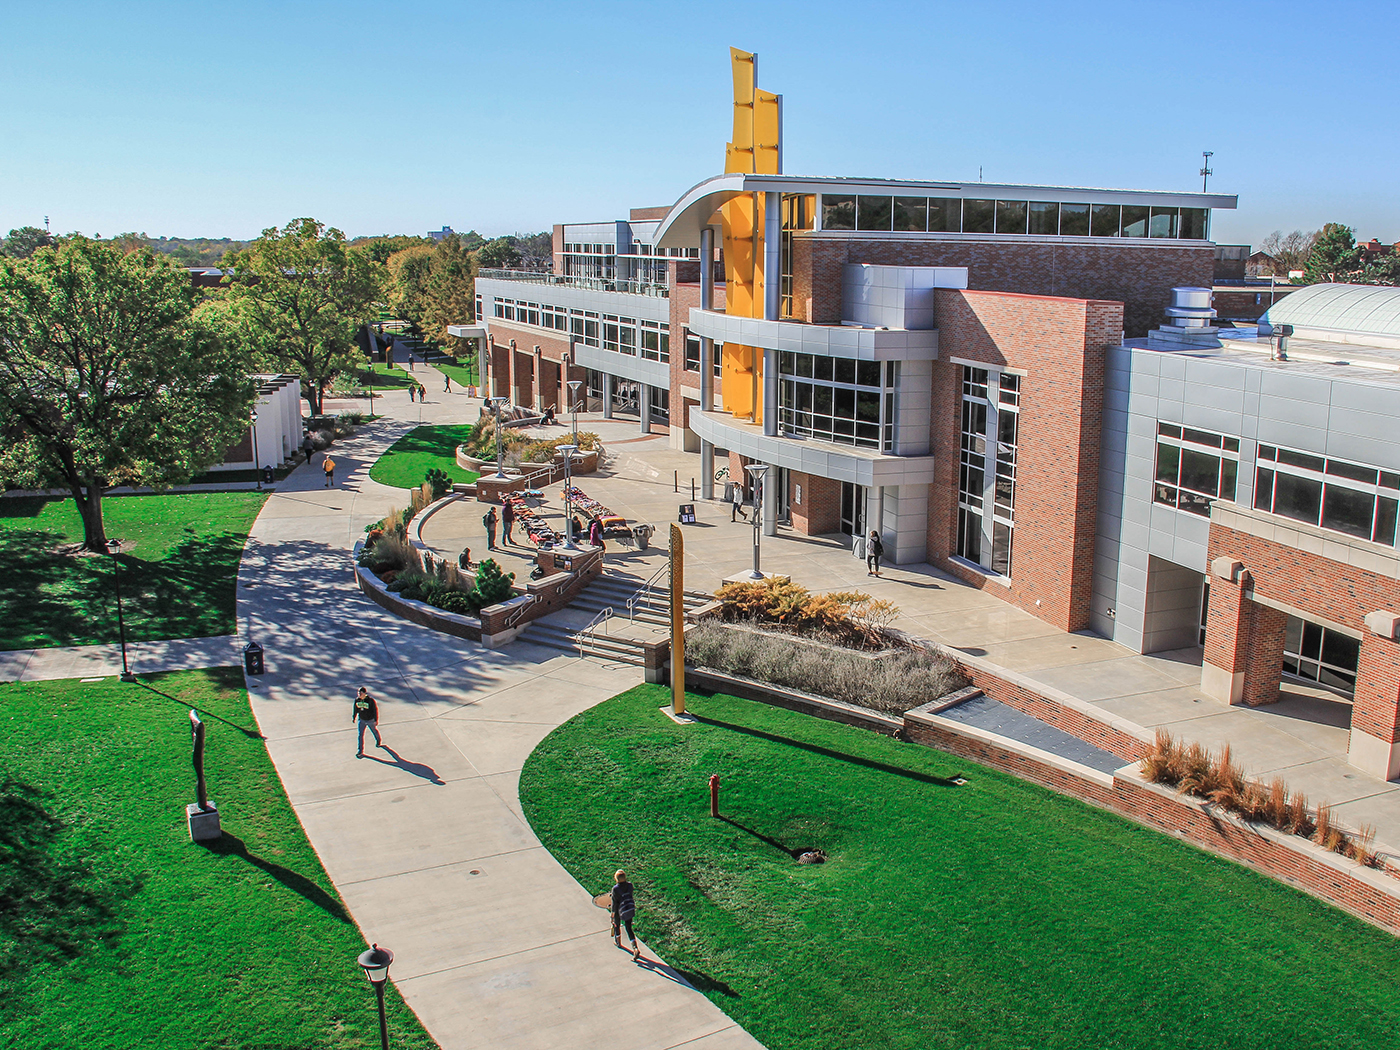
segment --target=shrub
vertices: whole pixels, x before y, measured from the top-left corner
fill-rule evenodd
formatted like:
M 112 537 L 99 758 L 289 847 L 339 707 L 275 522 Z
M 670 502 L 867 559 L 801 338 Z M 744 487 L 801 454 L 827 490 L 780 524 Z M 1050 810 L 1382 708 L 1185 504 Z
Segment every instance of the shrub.
M 504 574 L 495 559 L 484 559 L 478 566 L 475 584 L 471 596 L 478 609 L 493 605 L 509 599 L 513 594 L 512 582 L 515 577 L 514 573 Z
M 916 650 L 874 660 L 851 652 L 760 631 L 726 627 L 716 623 L 702 623 L 687 633 L 686 658 L 698 665 L 896 715 L 941 696 L 963 684 L 949 659 Z
M 405 600 L 426 601 L 430 603 L 434 595 L 442 591 L 441 586 L 435 578 L 418 571 L 403 571 L 386 587 L 390 592 L 399 594 Z
M 475 616 L 479 611 L 468 594 L 459 591 L 449 590 L 439 590 L 430 595 L 428 602 L 435 607 L 454 614 L 468 616 Z
M 434 499 L 442 498 L 451 490 L 452 480 L 446 471 L 439 468 L 430 468 L 425 474 L 424 484 L 429 486 Z
M 421 572 L 422 568 L 421 556 L 402 532 L 385 532 L 377 542 L 362 549 L 359 559 L 359 564 L 382 577 L 385 571 L 393 570 Z
M 842 591 L 813 594 L 801 585 L 787 580 L 768 579 L 764 581 L 729 583 L 719 589 L 715 595 L 724 605 L 721 614 L 724 620 L 779 624 L 801 633 L 826 636 L 848 647 L 881 648 L 886 644 L 885 629 L 898 615 L 898 608 L 890 602 L 856 591 Z
M 346 411 L 338 414 L 336 418 L 336 426 L 337 430 L 352 428 L 363 424 L 365 420 L 364 413 L 357 411 Z
M 318 429 L 311 432 L 312 445 L 314 450 L 318 451 L 322 451 L 330 447 L 336 435 L 333 429 Z

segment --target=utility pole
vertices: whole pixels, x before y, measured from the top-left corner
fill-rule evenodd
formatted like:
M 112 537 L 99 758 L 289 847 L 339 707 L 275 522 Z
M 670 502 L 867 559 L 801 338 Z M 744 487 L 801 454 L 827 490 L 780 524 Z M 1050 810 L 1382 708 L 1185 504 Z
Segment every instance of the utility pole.
M 1203 193 L 1206 192 L 1208 178 L 1213 172 L 1209 165 L 1209 159 L 1213 155 L 1213 151 L 1203 151 L 1203 166 L 1200 172 L 1203 179 Z

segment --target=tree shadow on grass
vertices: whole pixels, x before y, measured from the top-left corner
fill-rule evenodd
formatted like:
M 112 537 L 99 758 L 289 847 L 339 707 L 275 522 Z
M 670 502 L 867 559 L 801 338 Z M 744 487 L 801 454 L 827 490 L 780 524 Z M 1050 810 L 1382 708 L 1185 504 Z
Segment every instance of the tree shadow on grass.
M 277 881 L 339 921 L 349 924 L 352 920 L 342 904 L 313 881 L 283 866 L 267 860 L 248 851 L 245 843 L 237 836 L 224 832 L 219 839 L 197 843 L 209 852 L 221 856 L 236 856 L 268 874 Z
M 138 679 L 137 684 L 143 689 L 169 700 L 187 710 L 191 708 L 197 711 L 204 720 L 214 720 L 237 730 L 250 739 L 264 740 L 265 738 L 257 728 L 245 727 L 199 707 L 187 701 L 164 692 Z M 211 676 L 216 672 L 228 672 L 239 677 L 235 684 L 231 677 L 226 681 L 219 681 L 220 685 L 242 688 L 243 684 L 241 673 L 237 668 L 217 668 L 208 670 Z
M 111 566 L 101 557 L 73 557 L 58 554 L 55 549 L 71 540 L 59 531 L 29 528 L 0 528 L 0 605 L 8 611 L 0 648 L 28 648 L 46 644 L 64 645 L 87 640 L 93 631 L 94 597 L 101 592 L 112 594 Z
M 940 787 L 953 787 L 958 786 L 950 779 L 926 774 L 836 751 L 832 749 L 755 729 L 697 715 L 696 721 L 709 725 L 730 730 L 779 744 L 796 748 L 847 763 Z
M 100 870 L 87 856 L 80 855 L 64 840 L 70 824 L 45 808 L 46 793 L 25 782 L 8 777 L 0 785 L 0 968 L 15 976 L 41 962 L 67 962 L 98 946 L 111 946 L 124 931 L 117 915 L 121 904 L 141 890 L 141 880 Z

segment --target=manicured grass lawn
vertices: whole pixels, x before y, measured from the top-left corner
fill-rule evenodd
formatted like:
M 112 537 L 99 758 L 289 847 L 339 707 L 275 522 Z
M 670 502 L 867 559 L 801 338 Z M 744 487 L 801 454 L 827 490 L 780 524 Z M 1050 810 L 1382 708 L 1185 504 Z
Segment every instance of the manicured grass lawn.
M 365 946 L 299 826 L 260 738 L 236 669 L 145 676 L 138 685 L 68 681 L 0 685 L 0 710 L 6 742 L 0 765 L 0 957 L 6 968 L 0 1004 L 0 1045 L 37 1050 L 160 1048 L 378 1048 L 374 994 L 355 961 Z M 188 708 L 198 708 L 207 731 L 205 768 L 210 798 L 220 805 L 224 839 L 209 847 L 189 843 L 183 806 L 194 800 Z M 426 1050 L 435 1045 L 389 986 L 393 1046 Z
M 223 635 L 234 632 L 236 571 L 247 534 L 267 495 L 254 491 L 109 497 L 103 501 L 106 535 L 121 540 L 121 584 L 128 641 Z M 111 557 L 58 554 L 57 548 L 83 542 L 82 522 L 72 499 L 8 498 L 0 500 L 0 650 L 117 642 L 118 622 Z
M 419 382 L 420 377 L 407 371 L 400 365 L 389 366 L 383 363 L 375 363 L 373 366 L 375 390 L 406 389 L 411 385 Z M 365 362 L 358 369 L 359 381 L 368 386 L 370 369 L 369 363 Z
M 432 365 L 451 378 L 454 388 L 479 385 L 475 358 L 469 358 L 464 363 L 459 363 L 448 356 L 432 362 Z
M 525 812 L 544 844 L 593 895 L 608 889 L 614 869 L 625 868 L 638 888 L 640 936 L 770 1049 L 891 1047 L 1064 1048 L 1392 1047 L 1400 1017 L 1400 947 L 1392 936 L 1259 874 L 1070 799 L 933 750 L 734 698 L 693 696 L 694 727 L 678 727 L 658 712 L 670 690 L 643 685 L 583 713 L 548 736 L 525 764 L 519 787 Z M 828 852 L 825 866 L 797 866 L 790 852 L 812 846 Z M 707 777 L 722 776 L 721 821 L 709 817 Z
M 370 468 L 370 478 L 382 484 L 406 489 L 421 485 L 428 470 L 434 468 L 442 469 L 456 482 L 466 483 L 476 480 L 478 473 L 466 470 L 458 465 L 455 458 L 456 446 L 466 441 L 474 427 L 468 424 L 420 425 L 394 443 Z

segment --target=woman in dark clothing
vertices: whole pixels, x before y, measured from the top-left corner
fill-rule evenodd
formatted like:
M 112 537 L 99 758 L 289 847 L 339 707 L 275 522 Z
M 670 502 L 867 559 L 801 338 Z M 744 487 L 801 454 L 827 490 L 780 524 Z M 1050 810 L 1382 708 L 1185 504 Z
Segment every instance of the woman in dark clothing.
M 884 552 L 883 546 L 878 531 L 872 530 L 868 538 L 866 551 L 867 555 L 868 574 L 880 578 L 880 561 Z
M 631 941 L 634 960 L 640 957 L 640 949 L 633 928 L 633 922 L 636 911 L 633 885 L 629 882 L 623 869 L 615 872 L 615 884 L 611 893 L 612 934 L 616 945 L 621 948 L 621 933 L 624 926 Z

